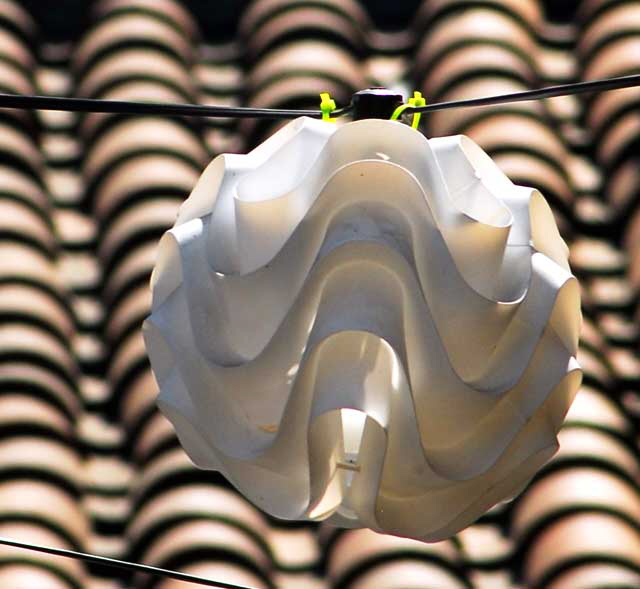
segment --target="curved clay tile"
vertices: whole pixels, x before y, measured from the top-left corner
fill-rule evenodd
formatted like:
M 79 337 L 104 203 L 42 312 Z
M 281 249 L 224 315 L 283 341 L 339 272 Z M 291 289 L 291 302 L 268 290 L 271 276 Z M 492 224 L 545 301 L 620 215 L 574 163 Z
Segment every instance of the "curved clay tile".
M 192 81 L 182 64 L 178 60 L 160 52 L 151 53 L 143 49 L 131 48 L 116 52 L 107 56 L 96 63 L 78 85 L 77 91 L 80 96 L 97 97 L 108 87 L 122 81 L 127 81 L 135 77 L 142 78 L 151 77 L 166 81 L 171 84 L 191 91 Z
M 478 44 L 476 45 L 463 45 L 447 53 L 435 63 L 428 68 L 423 83 L 425 87 L 435 94 L 440 94 L 444 89 L 453 85 L 456 81 L 473 76 L 477 76 L 477 62 L 483 63 L 483 67 L 496 73 L 503 72 L 508 76 L 533 83 L 535 75 L 530 63 L 521 55 L 503 46 L 490 44 Z
M 66 484 L 77 489 L 81 488 L 84 483 L 80 458 L 76 448 L 51 439 L 26 434 L 14 436 L 0 440 L 0 471 L 23 470 L 32 472 L 50 473 L 62 480 L 66 481 Z M 34 478 L 38 476 L 33 474 Z
M 47 568 L 35 566 L 31 563 L 26 564 L 20 563 L 4 565 L 0 569 L 0 582 L 3 586 L 19 588 L 20 587 L 47 587 L 47 589 L 75 589 L 76 585 L 75 586 L 53 571 Z
M 572 567 L 566 572 L 558 575 L 553 581 L 554 589 L 590 589 L 594 587 L 604 587 L 608 586 L 630 588 L 637 587 L 640 583 L 640 573 L 637 571 L 619 564 L 611 563 L 589 563 L 584 565 Z
M 258 27 L 251 35 L 247 36 L 247 48 L 250 56 L 254 59 L 278 45 L 286 43 L 289 38 L 302 36 L 306 39 L 318 38 L 319 40 L 334 39 L 360 54 L 363 50 L 362 30 L 357 29 L 349 18 L 339 13 L 327 10 L 313 5 L 307 6 L 303 5 L 294 9 L 276 14 Z
M 123 248 L 134 242 L 137 235 L 155 232 L 160 236 L 175 219 L 182 200 L 178 197 L 163 197 L 160 193 L 158 198 L 150 199 L 131 204 L 128 208 L 108 225 L 103 233 L 98 254 L 105 265 L 107 265 L 122 252 Z
M 84 161 L 84 172 L 89 179 L 94 178 L 117 160 L 130 155 L 147 150 L 169 149 L 204 164 L 206 155 L 199 137 L 185 126 L 178 124 L 174 121 L 155 117 L 126 119 L 102 133 L 94 142 Z
M 45 291 L 32 285 L 22 284 L 0 284 L 0 316 L 19 316 L 31 318 L 51 328 L 54 333 L 65 339 L 71 337 L 74 330 L 73 319 L 70 315 L 68 308 L 62 304 L 60 300 Z M 46 236 L 50 240 L 51 236 L 48 230 Z M 38 223 L 33 224 L 38 228 Z M 3 215 L 6 208 L 3 207 Z
M 47 569 L 52 569 L 51 573 L 57 576 L 61 573 L 78 584 L 82 583 L 86 576 L 82 563 L 71 559 L 64 559 L 42 553 L 29 553 L 30 566 L 39 565 L 33 569 L 37 576 L 31 580 L 33 587 L 54 587 L 55 584 L 44 584 L 47 575 L 42 575 L 39 585 L 37 572 L 46 573 Z M 33 542 L 43 545 L 66 549 L 73 549 L 72 545 L 58 534 L 47 528 L 28 522 L 15 521 L 0 524 L 0 536 L 15 539 L 20 541 Z M 23 571 L 26 576 L 19 580 L 20 584 L 12 585 L 10 581 L 10 575 L 6 576 L 6 561 L 15 560 L 24 560 L 25 553 L 19 549 L 0 546 L 0 561 L 5 561 L 0 569 L 0 582 L 6 583 L 6 587 L 28 587 L 28 584 L 23 584 L 30 576 L 27 570 Z
M 615 5 L 618 0 L 583 0 L 579 6 L 576 15 L 577 19 L 583 22 L 587 22 L 592 18 L 599 15 L 603 11 L 607 9 L 611 5 Z
M 166 47 L 169 52 L 179 55 L 186 63 L 191 62 L 192 54 L 192 47 L 188 39 L 173 26 L 161 20 L 147 17 L 140 14 L 124 13 L 98 22 L 96 26 L 84 37 L 74 54 L 74 67 L 80 71 L 99 54 L 105 54 L 109 49 L 117 51 L 120 45 L 124 44 L 129 46 L 144 42 L 157 44 Z
M 296 574 L 303 570 L 316 571 L 322 557 L 315 526 L 295 527 L 289 528 L 285 527 L 281 528 L 274 525 L 268 533 L 268 543 L 273 555 L 275 566 L 279 569 L 290 571 Z
M 618 346 L 631 347 L 637 342 L 640 335 L 640 330 L 637 322 L 625 314 L 617 312 L 609 312 L 600 314 L 599 321 L 603 334 L 609 343 Z M 637 291 L 637 285 L 628 277 L 630 286 Z
M 0 167 L 0 189 L 9 197 L 25 202 L 41 213 L 44 218 L 48 218 L 51 209 L 49 198 L 45 193 L 42 186 L 31 176 L 22 171 L 3 163 Z
M 0 150 L 7 153 L 11 158 L 19 161 L 22 169 L 28 172 L 37 180 L 41 172 L 42 156 L 32 137 L 26 132 L 20 131 L 6 124 L 0 124 Z
M 484 523 L 475 523 L 457 534 L 463 561 L 467 566 L 472 567 L 495 569 L 505 567 L 513 552 L 514 546 L 512 539 L 505 535 L 501 529 L 496 525 Z
M 588 285 L 590 302 L 598 309 L 615 310 L 623 310 L 635 304 L 635 293 L 625 276 L 600 276 L 592 279 Z
M 174 0 L 102 0 L 94 5 L 94 18 L 97 20 L 101 17 L 117 11 L 129 11 L 138 9 L 153 14 L 158 14 L 162 16 L 167 17 L 174 22 L 190 36 L 197 35 L 197 24 L 188 10 L 184 7 L 182 3 Z
M 622 113 L 632 108 L 640 102 L 640 88 L 635 87 L 608 92 L 595 95 L 589 104 L 589 108 L 586 114 L 588 123 L 596 137 L 606 136 L 608 129 L 608 123 Z
M 609 352 L 609 348 L 605 346 L 600 350 L 595 351 L 584 346 L 579 348 L 577 357 L 579 362 L 583 369 L 584 382 L 599 389 L 607 390 L 611 390 L 615 383 L 615 379 L 605 354 Z
M 105 278 L 103 293 L 106 303 L 108 304 L 114 301 L 121 293 L 125 291 L 130 284 L 139 284 L 142 280 L 147 281 L 154 263 L 157 245 L 154 241 L 149 243 L 144 243 L 131 249 L 126 257 L 121 260 L 115 261 L 110 273 Z
M 625 436 L 631 435 L 632 427 L 631 422 L 619 406 L 603 392 L 583 384 L 565 418 L 565 424 L 587 424 L 617 432 Z
M 179 103 L 189 101 L 189 92 L 174 85 L 163 85 L 154 80 L 136 79 L 134 78 L 102 92 L 101 99 L 108 100 L 137 101 Z M 91 113 L 86 115 L 80 123 L 80 128 L 84 137 L 89 141 L 99 128 L 114 117 L 107 113 Z
M 464 132 L 475 141 L 488 151 L 498 148 L 503 149 L 508 146 L 521 147 L 544 155 L 554 160 L 561 166 L 565 163 L 569 155 L 565 145 L 557 134 L 550 127 L 540 120 L 511 113 L 497 113 L 481 118 L 465 127 Z M 526 143 L 521 139 L 526 136 Z
M 164 190 L 173 190 L 182 192 L 186 195 L 194 184 L 198 177 L 198 172 L 193 164 L 189 164 L 174 156 L 149 154 L 132 157 L 126 160 L 118 166 L 112 169 L 104 179 L 97 191 L 95 212 L 99 219 L 104 219 L 118 207 L 124 206 L 126 202 L 138 193 L 156 190 L 161 196 Z
M 375 561 L 382 558 L 389 559 L 395 554 L 399 557 L 410 558 L 406 555 L 412 555 L 417 560 L 425 559 L 443 562 L 453 568 L 457 566 L 460 556 L 453 542 L 449 540 L 433 543 L 426 543 L 415 540 L 385 535 L 366 529 L 344 531 L 330 547 L 327 555 L 328 565 L 328 573 L 336 583 L 366 563 Z
M 33 86 L 29 77 L 25 74 L 23 70 L 8 62 L 0 61 L 0 78 L 2 81 L 2 86 L 5 90 L 20 94 L 29 94 L 33 92 Z
M 254 90 L 271 82 L 278 76 L 297 74 L 312 73 L 320 77 L 337 78 L 355 90 L 361 89 L 365 84 L 363 75 L 357 61 L 346 51 L 334 45 L 313 40 L 303 41 L 292 42 L 274 50 L 261 58 L 252 69 L 247 80 L 249 87 Z
M 570 245 L 570 255 L 569 259 L 572 268 L 575 273 L 596 274 L 610 274 L 614 272 L 624 272 L 627 262 L 627 256 L 624 251 L 620 249 L 608 240 L 585 237 L 579 237 Z
M 142 554 L 142 560 L 147 563 L 163 566 L 179 559 L 192 562 L 205 561 L 209 559 L 216 560 L 215 553 L 222 552 L 224 556 L 219 560 L 233 560 L 234 556 L 260 570 L 267 579 L 271 568 L 270 558 L 251 535 L 236 527 L 225 522 L 206 520 L 193 520 L 175 525 L 163 532 L 156 534 L 148 549 Z M 206 551 L 211 551 L 211 556 L 207 557 Z M 190 556 L 188 553 L 200 553 Z
M 268 534 L 268 527 L 266 521 L 260 512 L 241 497 L 231 490 L 217 486 L 204 484 L 190 484 L 169 489 L 140 506 L 131 521 L 128 530 L 129 537 L 135 541 L 149 530 L 162 523 L 178 516 L 185 517 L 189 514 L 192 519 L 197 519 L 200 514 L 214 519 L 235 520 L 263 538 Z
M 496 10 L 477 8 L 472 8 L 453 13 L 436 22 L 420 46 L 416 54 L 417 67 L 423 70 L 432 65 L 432 61 L 440 57 L 450 47 L 457 44 L 475 42 L 479 44 L 485 42 L 492 44 L 498 43 L 513 47 L 514 52 L 524 52 L 531 56 L 535 55 L 536 46 L 530 31 L 513 19 Z
M 408 585 L 420 589 L 430 589 L 436 587 L 440 589 L 465 589 L 469 586 L 465 581 L 457 577 L 445 568 L 433 562 L 408 559 L 399 559 L 389 562 L 385 562 L 364 570 L 353 578 L 345 587 L 352 589 L 356 589 L 360 587 L 375 587 L 379 589 L 400 589 Z
M 76 498 L 54 485 L 34 479 L 16 479 L 0 483 L 0 516 L 5 519 L 14 518 L 18 520 L 36 521 L 42 525 L 63 532 L 74 542 L 75 546 L 82 546 L 88 532 L 88 523 Z
M 144 464 L 157 448 L 164 448 L 169 442 L 173 442 L 174 447 L 178 445 L 175 432 L 170 422 L 159 412 L 155 412 L 146 423 L 142 431 L 138 432 L 133 442 L 133 457 L 139 464 Z M 145 381 L 150 378 L 148 371 L 143 377 Z
M 523 83 L 514 79 L 491 77 L 485 77 L 464 81 L 453 87 L 444 94 L 438 97 L 438 101 L 462 100 L 487 96 L 520 92 L 529 89 Z M 428 118 L 428 124 L 432 135 L 448 135 L 455 134 L 459 128 L 472 118 L 478 116 L 478 110 L 473 108 L 459 108 L 432 112 Z M 509 105 L 509 111 L 521 110 L 530 113 L 541 115 L 541 107 L 536 103 L 521 102 Z M 483 107 L 482 114 L 496 111 L 500 112 L 505 109 L 502 105 Z M 421 88 L 426 96 L 430 96 L 430 89 L 421 84 Z
M 48 401 L 55 407 L 57 411 L 62 413 L 70 419 L 76 416 L 80 410 L 80 400 L 75 390 L 67 380 L 46 367 L 40 366 L 26 359 L 21 361 L 14 359 L 0 362 L 0 390 L 4 392 L 11 392 L 16 393 L 21 390 L 30 392 L 39 399 Z
M 585 65 L 583 76 L 585 80 L 598 79 L 623 75 L 631 73 L 638 68 L 638 53 L 640 46 L 640 36 L 634 36 L 632 37 L 624 37 L 610 42 L 595 54 L 593 58 Z
M 18 28 L 20 29 L 25 36 L 30 37 L 36 33 L 36 25 L 30 13 L 21 6 L 20 3 L 13 0 L 0 0 L 0 15 L 9 20 Z
M 531 27 L 535 29 L 539 28 L 543 22 L 543 10 L 541 4 L 538 0 L 490 0 L 490 2 L 485 3 L 498 10 L 502 10 L 517 16 Z M 429 21 L 437 17 L 440 13 L 452 10 L 468 8 L 465 6 L 466 0 L 429 0 L 423 2 L 417 12 L 416 18 L 419 23 L 423 20 Z
M 640 563 L 640 533 L 628 523 L 615 516 L 602 513 L 580 513 L 561 518 L 543 530 L 524 559 L 525 578 L 530 585 L 554 587 L 553 580 L 563 566 L 583 564 L 585 559 L 595 563 L 611 560 L 626 564 L 630 568 L 637 568 Z
M 578 50 L 583 56 L 587 56 L 593 51 L 624 31 L 631 33 L 636 33 L 640 28 L 640 12 L 634 4 L 630 3 L 622 3 L 617 6 L 614 4 L 594 21 L 589 24 L 581 33 L 578 45 Z
M 640 523 L 640 500 L 633 485 L 616 475 L 603 470 L 590 467 L 569 467 L 550 473 L 533 483 L 517 503 L 512 518 L 513 533 L 519 537 L 523 537 L 535 526 L 548 519 L 571 510 L 582 509 L 598 510 L 599 509 L 615 511 L 632 520 Z
M 625 151 L 631 146 L 636 144 L 638 134 L 640 131 L 640 118 L 633 110 L 625 114 L 614 122 L 608 129 L 597 149 L 598 156 L 604 166 L 611 167 L 618 163 L 619 158 L 625 155 Z
M 10 391 L 4 391 L 0 398 L 0 427 L 16 429 L 22 428 L 31 429 L 35 426 L 38 430 L 50 432 L 65 439 L 72 439 L 73 424 L 67 415 L 47 401 L 30 397 L 23 393 Z
M 231 562 L 217 561 L 219 562 L 199 562 L 188 565 L 182 568 L 183 572 L 194 575 L 218 580 L 222 582 L 235 584 L 248 587 L 252 587 L 256 589 L 268 589 L 268 585 L 264 580 L 254 573 L 239 565 Z M 160 580 L 153 586 L 159 589 L 192 589 L 194 584 L 185 582 L 166 579 L 168 580 Z
M 122 335 L 126 331 L 130 330 L 134 325 L 138 326 L 148 313 L 151 302 L 151 294 L 147 286 L 143 284 L 128 292 L 120 300 L 116 308 L 110 315 L 105 326 L 105 334 L 109 341 L 117 341 Z

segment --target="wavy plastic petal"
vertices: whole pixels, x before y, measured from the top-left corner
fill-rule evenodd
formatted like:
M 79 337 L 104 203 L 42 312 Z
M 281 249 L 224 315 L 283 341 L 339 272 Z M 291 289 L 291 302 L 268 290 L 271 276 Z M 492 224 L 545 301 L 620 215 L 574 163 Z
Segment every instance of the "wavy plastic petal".
M 557 449 L 556 434 L 580 384 L 581 372 L 575 358 L 581 319 L 578 285 L 568 266 L 567 252 L 544 198 L 534 189 L 514 185 L 476 144 L 464 136 L 430 139 L 396 121 L 362 120 L 339 127 L 303 117 L 290 123 L 248 155 L 221 155 L 209 165 L 161 243 L 152 279 L 153 310 L 144 327 L 146 345 L 160 390 L 158 406 L 173 423 L 183 447 L 199 467 L 220 470 L 249 500 L 277 518 L 327 520 L 344 527 L 368 527 L 379 531 L 436 542 L 466 527 L 493 505 L 516 494 Z

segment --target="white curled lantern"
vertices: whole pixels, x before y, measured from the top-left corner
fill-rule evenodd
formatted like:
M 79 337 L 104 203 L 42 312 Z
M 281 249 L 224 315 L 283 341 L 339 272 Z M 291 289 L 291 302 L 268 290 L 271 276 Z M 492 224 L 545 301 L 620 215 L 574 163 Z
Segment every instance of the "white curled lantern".
M 278 518 L 324 520 L 341 527 L 368 527 L 377 531 L 431 541 L 447 538 L 471 523 L 493 505 L 516 494 L 557 449 L 556 434 L 579 385 L 582 374 L 575 358 L 581 321 L 578 283 L 569 270 L 566 248 L 546 202 L 537 190 L 514 185 L 476 144 L 462 135 L 430 139 L 398 122 L 369 119 L 338 126 L 306 118 L 293 121 L 247 155 L 221 155 L 209 165 L 161 243 L 152 279 L 152 313 L 145 323 L 145 341 L 160 389 L 158 405 L 175 427 L 182 445 L 197 466 L 221 471 L 252 503 Z

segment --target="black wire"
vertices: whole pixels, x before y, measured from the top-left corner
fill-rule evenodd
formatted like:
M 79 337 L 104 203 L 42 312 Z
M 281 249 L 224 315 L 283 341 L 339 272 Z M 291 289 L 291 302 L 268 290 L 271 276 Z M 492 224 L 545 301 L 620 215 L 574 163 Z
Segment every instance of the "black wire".
M 275 119 L 288 119 L 303 116 L 318 118 L 322 116 L 321 110 L 283 109 L 275 109 L 168 103 L 153 103 L 76 98 L 4 94 L 0 94 L 0 108 L 10 108 L 30 110 L 58 110 L 90 113 L 91 112 L 149 115 L 256 118 Z M 424 113 L 455 108 L 486 106 L 513 102 L 528 101 L 584 93 L 605 91 L 640 86 L 640 73 L 620 77 L 547 87 L 540 89 L 487 97 L 430 104 L 423 107 L 407 107 L 402 114 Z M 335 118 L 349 113 L 353 109 L 350 105 L 330 113 Z
M 256 589 L 251 587 L 238 585 L 204 578 L 180 572 L 137 563 L 133 563 L 106 557 L 57 548 L 22 542 L 16 540 L 0 537 L 0 543 L 8 546 L 25 549 L 78 560 L 83 560 L 90 563 L 142 573 L 169 578 L 190 583 L 213 587 L 220 589 Z
M 28 110 L 57 110 L 90 113 L 114 113 L 138 115 L 196 116 L 207 117 L 228 117 L 285 119 L 305 116 L 320 118 L 322 114 L 320 110 L 272 109 L 264 109 L 241 107 L 230 107 L 224 106 L 166 103 L 153 103 L 60 97 L 0 94 L 0 108 L 10 108 Z
M 519 92 L 509 94 L 464 100 L 436 103 L 420 107 L 407 107 L 402 114 L 425 113 L 454 108 L 489 106 L 497 104 L 535 100 L 584 93 L 605 91 L 640 86 L 640 73 L 626 76 L 562 85 L 558 85 L 535 90 Z

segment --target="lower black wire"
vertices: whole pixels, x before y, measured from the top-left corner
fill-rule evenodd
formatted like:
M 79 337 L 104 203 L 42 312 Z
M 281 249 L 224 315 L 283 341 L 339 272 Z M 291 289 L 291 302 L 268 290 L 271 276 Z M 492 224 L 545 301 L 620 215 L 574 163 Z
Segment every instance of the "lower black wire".
M 135 563 L 64 549 L 45 546 L 23 542 L 7 538 L 0 537 L 0 544 L 44 553 L 83 561 L 108 567 L 123 569 L 134 572 L 173 579 L 203 586 L 215 587 L 219 589 L 256 589 L 251 587 L 238 585 L 204 578 L 176 571 Z

